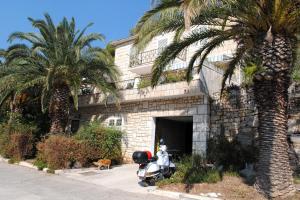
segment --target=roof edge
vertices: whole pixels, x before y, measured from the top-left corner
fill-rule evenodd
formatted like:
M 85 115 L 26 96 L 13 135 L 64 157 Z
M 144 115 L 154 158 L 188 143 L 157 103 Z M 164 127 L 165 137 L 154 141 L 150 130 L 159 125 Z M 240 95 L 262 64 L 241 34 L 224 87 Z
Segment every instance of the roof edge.
M 136 38 L 136 36 L 131 36 L 129 37 L 117 40 L 111 42 L 111 45 L 116 46 L 114 47 L 119 46 L 126 43 L 134 41 Z

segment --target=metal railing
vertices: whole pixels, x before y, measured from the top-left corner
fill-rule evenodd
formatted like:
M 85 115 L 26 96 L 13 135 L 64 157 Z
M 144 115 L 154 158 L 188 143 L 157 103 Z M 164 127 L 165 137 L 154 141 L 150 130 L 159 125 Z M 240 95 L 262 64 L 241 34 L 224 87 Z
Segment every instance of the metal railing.
M 137 67 L 137 66 L 145 64 L 154 62 L 155 60 L 164 49 L 160 48 L 162 49 L 156 49 L 139 53 L 140 54 L 132 55 L 130 58 L 130 67 Z M 178 54 L 177 58 L 183 61 L 186 61 L 187 54 L 187 50 L 185 48 L 183 51 Z
M 130 79 L 128 80 L 120 81 L 116 83 L 119 90 L 122 90 L 133 89 L 135 85 L 135 79 Z

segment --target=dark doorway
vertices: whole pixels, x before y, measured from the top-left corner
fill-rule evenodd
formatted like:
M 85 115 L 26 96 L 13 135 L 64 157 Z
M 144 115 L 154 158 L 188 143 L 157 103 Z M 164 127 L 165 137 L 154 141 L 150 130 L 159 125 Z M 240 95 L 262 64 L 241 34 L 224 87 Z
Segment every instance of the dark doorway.
M 160 118 L 156 118 L 155 147 L 155 153 L 158 149 L 158 145 L 161 138 L 164 139 L 165 142 L 168 148 L 168 152 L 180 156 L 193 153 L 192 152 L 193 129 L 193 117 L 158 117 Z

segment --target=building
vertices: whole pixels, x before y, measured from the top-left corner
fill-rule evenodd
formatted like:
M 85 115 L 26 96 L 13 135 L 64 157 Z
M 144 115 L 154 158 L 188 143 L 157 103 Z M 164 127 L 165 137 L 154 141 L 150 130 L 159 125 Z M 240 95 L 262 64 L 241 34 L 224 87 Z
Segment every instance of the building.
M 116 106 L 113 100 L 104 101 L 102 95 L 96 91 L 92 94 L 79 96 L 79 112 L 73 120 L 72 124 L 76 124 L 96 119 L 101 120 L 109 126 L 115 126 L 119 127 L 126 132 L 123 139 L 123 144 L 124 156 L 129 162 L 133 152 L 137 150 L 148 150 L 155 152 L 159 139 L 164 138 L 170 150 L 182 154 L 196 153 L 201 154 L 205 154 L 207 136 L 210 130 L 210 96 L 216 92 L 220 92 L 223 70 L 215 66 L 225 64 L 234 52 L 235 46 L 234 42 L 227 42 L 224 46 L 217 49 L 210 54 L 205 65 L 200 74 L 196 74 L 190 84 L 189 84 L 181 78 L 192 54 L 203 44 L 199 43 L 191 46 L 183 52 L 167 67 L 166 74 L 159 85 L 153 89 L 149 85 L 149 78 L 154 60 L 159 54 L 160 51 L 172 41 L 174 33 L 168 33 L 157 37 L 152 40 L 142 53 L 135 54 L 133 44 L 135 38 L 131 37 L 112 42 L 116 48 L 115 57 L 115 63 L 119 68 L 122 75 L 118 84 L 120 88 L 120 107 Z M 233 82 L 239 83 L 239 75 L 238 78 L 234 78 Z

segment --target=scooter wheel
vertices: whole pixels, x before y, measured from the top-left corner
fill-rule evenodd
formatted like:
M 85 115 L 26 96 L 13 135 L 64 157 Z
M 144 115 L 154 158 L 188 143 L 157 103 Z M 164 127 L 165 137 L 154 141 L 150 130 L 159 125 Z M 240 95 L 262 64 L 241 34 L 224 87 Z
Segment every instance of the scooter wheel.
M 148 187 L 149 185 L 146 181 L 142 181 L 138 184 L 143 187 Z
M 148 185 L 151 186 L 155 186 L 155 182 L 157 182 L 153 179 L 151 179 L 147 181 Z

